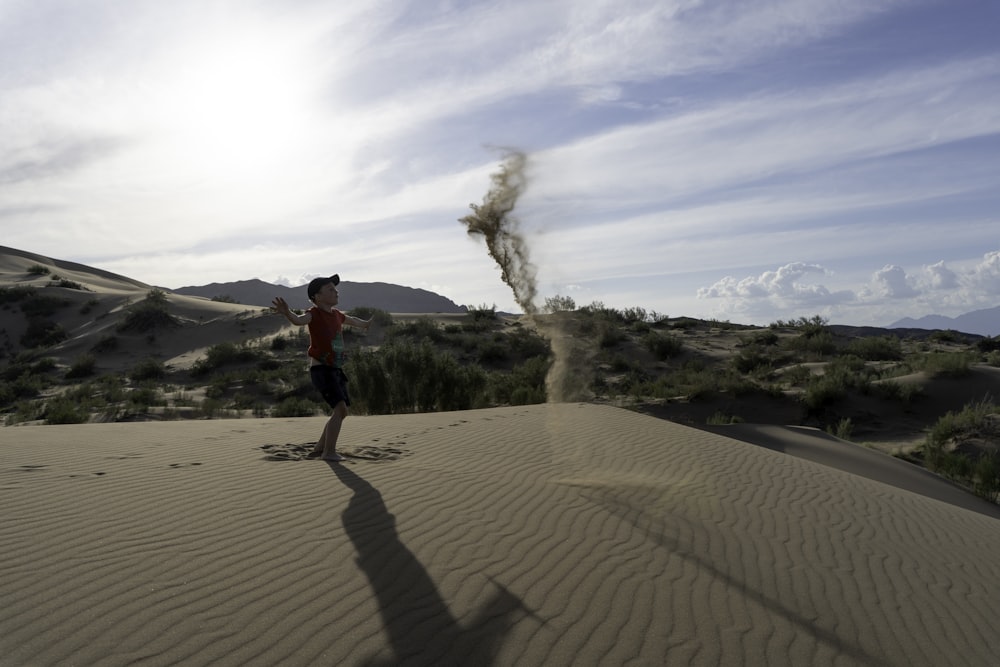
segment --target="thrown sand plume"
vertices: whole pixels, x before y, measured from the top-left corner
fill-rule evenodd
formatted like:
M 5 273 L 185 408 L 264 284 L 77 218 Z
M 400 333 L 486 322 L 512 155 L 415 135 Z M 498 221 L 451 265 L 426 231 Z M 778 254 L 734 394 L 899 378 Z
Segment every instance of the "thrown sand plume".
M 563 319 L 555 316 L 540 318 L 535 301 L 537 294 L 536 269 L 530 260 L 527 242 L 519 230 L 520 222 L 512 213 L 527 184 L 525 172 L 528 157 L 521 151 L 510 151 L 504 156 L 499 171 L 491 175 L 492 185 L 481 204 L 470 204 L 473 213 L 458 220 L 465 225 L 470 236 L 483 236 L 490 254 L 501 270 L 502 279 L 512 290 L 516 302 L 523 310 L 529 321 L 549 340 L 554 359 L 546 378 L 548 402 L 562 402 L 588 399 L 595 343 L 571 335 L 563 324 Z
M 518 151 L 512 151 L 506 154 L 499 171 L 491 175 L 493 184 L 481 204 L 470 204 L 473 213 L 458 220 L 467 226 L 470 236 L 481 235 L 485 240 L 489 254 L 500 267 L 503 281 L 512 289 L 516 301 L 527 315 L 534 315 L 537 311 L 534 301 L 537 291 L 535 268 L 530 262 L 527 244 L 518 230 L 519 222 L 512 214 L 518 199 L 526 185 L 524 170 L 527 160 L 526 154 Z

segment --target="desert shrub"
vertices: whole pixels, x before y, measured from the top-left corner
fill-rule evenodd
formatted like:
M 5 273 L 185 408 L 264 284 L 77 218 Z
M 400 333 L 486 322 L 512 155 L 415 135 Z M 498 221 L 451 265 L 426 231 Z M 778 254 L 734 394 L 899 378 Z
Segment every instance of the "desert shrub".
M 847 396 L 847 387 L 837 378 L 824 375 L 813 379 L 806 388 L 802 400 L 811 412 L 815 412 L 841 400 Z
M 136 382 L 140 382 L 150 380 L 158 380 L 166 377 L 167 372 L 165 367 L 162 362 L 154 359 L 146 359 L 135 366 L 130 370 L 128 374 L 131 379 Z
M 901 340 L 894 336 L 888 335 L 880 337 L 866 337 L 853 340 L 846 346 L 845 353 L 850 354 L 869 361 L 894 360 L 903 359 Z
M 919 397 L 923 392 L 921 387 L 917 384 L 905 383 L 901 383 L 890 379 L 872 383 L 870 388 L 873 394 L 888 400 L 896 400 L 906 405 L 911 404 L 915 398 Z
M 140 411 L 145 410 L 154 405 L 165 403 L 165 399 L 161 398 L 159 390 L 155 387 L 150 385 L 145 385 L 132 389 L 128 394 L 127 399 L 130 405 L 136 407 Z
M 973 468 L 973 491 L 977 494 L 994 503 L 1000 499 L 1000 455 L 996 451 L 987 453 L 980 457 Z
M 54 295 L 36 295 L 25 299 L 21 302 L 20 307 L 21 311 L 29 318 L 40 318 L 49 317 L 55 314 L 70 303 L 69 299 Z
M 610 321 L 601 321 L 597 323 L 596 332 L 598 345 L 602 348 L 611 348 L 615 347 L 628 338 L 624 330 L 617 323 Z
M 763 370 L 770 369 L 771 365 L 771 359 L 758 345 L 749 345 L 738 352 L 732 359 L 732 363 L 735 369 L 741 373 L 748 374 L 754 373 Z
M 509 350 L 503 341 L 489 340 L 480 344 L 478 348 L 478 361 L 483 364 L 492 365 L 506 361 L 509 357 Z
M 44 265 L 38 264 L 34 264 L 28 267 L 27 272 L 29 275 L 33 275 L 37 276 L 42 275 L 47 275 L 50 273 L 50 269 Z
M 979 402 L 967 404 L 960 412 L 947 412 L 930 429 L 923 448 L 926 463 L 929 468 L 968 486 L 976 493 L 995 501 L 1000 490 L 1000 462 L 996 451 L 986 452 L 975 458 L 950 448 L 950 444 L 966 437 L 988 438 L 995 441 L 998 436 L 997 415 L 1000 411 L 1000 407 L 985 398 Z
M 89 314 L 99 303 L 98 299 L 92 298 L 88 299 L 80 309 L 80 314 Z
M 463 366 L 449 353 L 436 350 L 428 340 L 424 339 L 417 343 L 405 340 L 393 340 L 377 350 L 363 349 L 349 359 L 346 371 L 351 379 L 352 402 L 357 403 L 360 411 L 375 414 L 422 412 L 465 409 L 482 403 L 482 395 L 486 385 L 486 372 L 477 366 Z
M 918 364 L 920 368 L 932 377 L 961 377 L 969 374 L 971 365 L 977 361 L 978 355 L 970 351 L 959 351 L 957 352 L 930 352 L 922 355 L 919 359 Z
M 66 379 L 76 379 L 90 376 L 94 374 L 96 365 L 96 360 L 94 356 L 89 354 L 85 354 L 75 360 L 66 373 Z
M 68 335 L 64 328 L 57 323 L 46 319 L 38 318 L 31 318 L 25 331 L 20 340 L 21 344 L 27 348 L 32 348 L 49 347 L 57 344 L 67 339 Z
M 808 333 L 805 331 L 798 336 L 788 339 L 785 344 L 788 348 L 793 351 L 821 358 L 833 355 L 837 350 L 836 344 L 832 334 L 829 331 L 823 330 L 814 331 L 810 328 Z
M 164 291 L 154 288 L 148 292 L 145 298 L 128 309 L 123 321 L 119 325 L 120 331 L 132 331 L 143 333 L 179 326 L 180 321 L 168 312 L 168 302 Z
M 269 346 L 272 351 L 283 351 L 288 348 L 289 341 L 286 337 L 282 335 L 278 335 L 271 339 Z
M 80 407 L 78 403 L 68 398 L 63 397 L 59 397 L 50 400 L 45 403 L 44 412 L 44 419 L 47 424 L 73 424 L 84 423 L 89 421 L 90 416 L 88 411 Z
M 547 357 L 534 357 L 515 367 L 509 374 L 495 373 L 490 377 L 490 391 L 494 403 L 499 404 L 522 405 L 543 403 L 547 400 L 546 385 L 546 379 L 551 362 Z
M 237 344 L 227 341 L 212 346 L 206 350 L 205 356 L 197 360 L 192 367 L 191 371 L 194 376 L 203 376 L 224 366 L 255 361 L 261 361 L 266 357 L 262 351 L 247 344 Z
M 488 306 L 484 304 L 477 306 L 466 306 L 468 314 L 471 315 L 472 319 L 475 321 L 483 320 L 492 321 L 496 319 L 496 308 L 495 304 Z
M 521 358 L 527 358 L 539 356 L 547 356 L 551 353 L 549 342 L 533 330 L 521 327 L 506 335 L 506 340 L 511 352 Z
M 286 398 L 277 405 L 272 412 L 272 416 L 279 417 L 303 417 L 314 416 L 319 410 L 319 406 L 315 403 L 306 398 L 293 396 Z
M 34 296 L 38 293 L 35 288 L 28 286 L 14 286 L 10 287 L 0 287 L 0 304 L 16 303 Z
M 119 340 L 116 336 L 112 335 L 103 337 L 92 346 L 91 351 L 98 353 L 105 353 L 113 351 L 118 348 Z
M 744 422 L 743 418 L 725 413 L 721 411 L 716 411 L 715 413 L 706 419 L 706 425 L 730 425 Z
M 951 329 L 947 330 L 940 330 L 932 332 L 929 337 L 932 341 L 943 343 L 957 343 L 962 341 L 963 335 L 956 331 Z
M 644 308 L 638 307 L 629 307 L 620 311 L 620 319 L 626 324 L 633 324 L 648 321 L 648 313 Z
M 419 340 L 425 338 L 436 343 L 445 341 L 445 334 L 442 328 L 436 322 L 429 318 L 425 317 L 421 317 L 412 321 L 400 323 L 396 323 L 390 330 L 390 338 L 406 337 Z
M 836 426 L 828 426 L 826 432 L 833 436 L 843 440 L 850 440 L 853 429 L 853 424 L 851 418 L 842 418 L 837 424 Z
M 990 337 L 988 336 L 977 341 L 976 346 L 981 352 L 985 353 L 996 352 L 1000 351 L 1000 336 Z
M 815 412 L 843 399 L 852 391 L 868 392 L 871 385 L 871 372 L 866 366 L 863 360 L 852 356 L 839 358 L 828 364 L 823 375 L 811 377 L 807 384 L 802 400 L 811 412 Z
M 668 334 L 664 334 L 655 332 L 649 332 L 643 339 L 643 343 L 648 350 L 660 361 L 677 356 L 683 350 L 683 343 L 680 337 Z
M 1000 350 L 995 350 L 988 353 L 985 358 L 986 363 L 991 366 L 996 367 L 1000 367 Z
M 751 339 L 752 344 L 764 346 L 772 346 L 777 345 L 779 338 L 776 332 L 770 329 L 756 333 Z
M 56 280 L 56 276 L 52 279 L 57 281 L 55 283 L 56 286 L 81 291 L 89 291 L 81 284 L 75 281 L 63 278 Z
M 787 369 L 781 376 L 784 381 L 794 386 L 807 384 L 813 375 L 808 367 L 799 364 Z
M 553 297 L 548 297 L 544 299 L 543 312 L 550 313 L 576 311 L 576 306 L 575 301 L 570 297 L 557 295 Z

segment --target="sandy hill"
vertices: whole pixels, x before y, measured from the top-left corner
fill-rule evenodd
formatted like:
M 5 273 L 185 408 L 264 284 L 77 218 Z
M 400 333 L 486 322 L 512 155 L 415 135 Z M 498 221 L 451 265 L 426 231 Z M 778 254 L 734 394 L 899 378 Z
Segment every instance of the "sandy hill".
M 166 292 L 162 295 L 173 318 L 169 326 L 123 328 L 131 309 L 138 307 L 154 288 L 138 281 L 94 268 L 8 248 L 0 248 L 0 288 L 3 302 L 0 306 L 0 351 L 9 363 L 22 352 L 33 349 L 39 338 L 52 342 L 41 346 L 47 356 L 66 366 L 104 341 L 101 363 L 104 370 L 122 370 L 150 356 L 167 360 L 191 354 L 224 340 L 238 341 L 249 336 L 267 336 L 279 330 L 283 324 L 277 318 L 265 316 L 263 309 Z
M 681 665 L 942 667 L 995 664 L 1000 597 L 1000 538 L 995 508 L 979 500 L 981 512 L 932 497 L 944 482 L 929 476 L 910 489 L 835 467 L 609 406 L 564 403 L 432 414 L 355 417 L 345 427 L 344 464 L 275 459 L 267 452 L 304 446 L 322 426 L 324 418 L 196 421 L 0 429 L 0 654 L 5 665 L 339 665 L 514 666 Z

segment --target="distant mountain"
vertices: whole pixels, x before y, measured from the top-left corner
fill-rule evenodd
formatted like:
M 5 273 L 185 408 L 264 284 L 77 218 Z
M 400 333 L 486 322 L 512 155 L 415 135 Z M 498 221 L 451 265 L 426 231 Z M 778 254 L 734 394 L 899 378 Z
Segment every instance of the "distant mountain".
M 1000 335 L 1000 306 L 992 308 L 973 311 L 954 318 L 938 315 L 928 315 L 917 319 L 909 318 L 904 318 L 887 326 L 891 329 L 900 328 L 915 328 L 935 330 L 952 330 L 986 336 L 995 336 Z
M 440 295 L 426 290 L 379 282 L 369 283 L 342 281 L 339 286 L 340 300 L 338 308 L 347 311 L 355 307 L 366 306 L 380 309 L 392 313 L 463 313 L 467 309 Z M 210 298 L 227 298 L 244 305 L 261 306 L 270 306 L 273 299 L 277 296 L 284 298 L 293 308 L 306 308 L 310 306 L 304 286 L 293 288 L 269 283 L 256 279 L 182 287 L 171 291 L 177 294 Z

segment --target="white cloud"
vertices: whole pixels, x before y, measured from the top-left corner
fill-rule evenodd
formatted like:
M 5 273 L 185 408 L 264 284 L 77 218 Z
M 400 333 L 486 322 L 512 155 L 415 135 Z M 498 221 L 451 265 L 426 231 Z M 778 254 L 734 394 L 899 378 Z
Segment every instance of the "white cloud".
M 918 279 L 923 289 L 928 291 L 939 290 L 952 290 L 960 287 L 960 282 L 958 274 L 948 268 L 943 260 L 934 264 L 924 267 L 921 275 Z
M 975 265 L 967 278 L 971 288 L 978 291 L 989 300 L 995 301 L 1000 295 L 1000 251 L 992 251 L 984 255 L 982 261 Z
M 869 285 L 870 295 L 876 298 L 901 299 L 908 299 L 916 296 L 920 293 L 913 288 L 903 268 L 895 265 L 887 265 L 874 273 Z
M 733 302 L 733 308 L 742 309 L 755 302 L 767 301 L 780 308 L 823 307 L 843 303 L 854 298 L 853 292 L 845 291 L 831 292 L 825 285 L 806 282 L 806 277 L 813 275 L 829 275 L 827 270 L 819 265 L 800 262 L 794 262 L 783 266 L 774 271 L 766 271 L 757 276 L 749 276 L 739 280 L 729 275 L 709 287 L 698 289 L 698 297 L 704 299 L 725 299 Z

